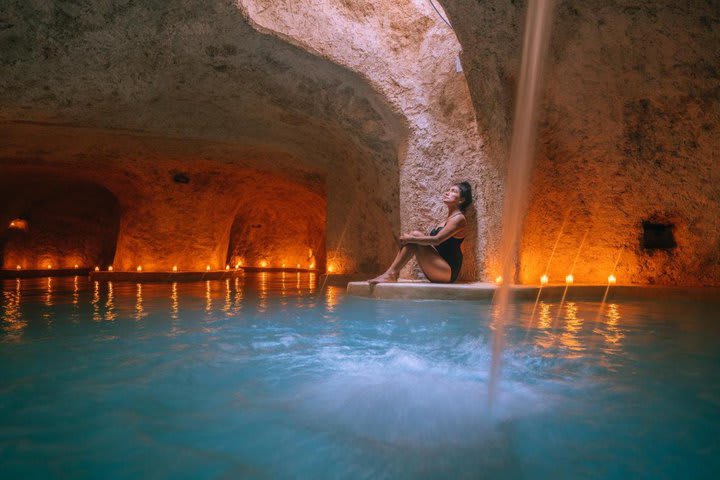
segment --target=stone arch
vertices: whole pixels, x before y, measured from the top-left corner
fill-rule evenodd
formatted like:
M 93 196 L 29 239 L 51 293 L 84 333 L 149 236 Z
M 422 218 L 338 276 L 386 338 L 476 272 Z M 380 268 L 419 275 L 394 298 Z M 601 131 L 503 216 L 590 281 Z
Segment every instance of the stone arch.
M 107 189 L 96 183 L 76 178 L 41 175 L 20 175 L 4 175 L 0 183 L 0 220 L 5 230 L 13 218 L 24 218 L 28 224 L 27 230 L 8 229 L 3 234 L 2 269 L 15 269 L 18 265 L 23 269 L 66 269 L 77 267 L 83 269 L 113 264 L 120 219 L 120 207 L 117 197 Z

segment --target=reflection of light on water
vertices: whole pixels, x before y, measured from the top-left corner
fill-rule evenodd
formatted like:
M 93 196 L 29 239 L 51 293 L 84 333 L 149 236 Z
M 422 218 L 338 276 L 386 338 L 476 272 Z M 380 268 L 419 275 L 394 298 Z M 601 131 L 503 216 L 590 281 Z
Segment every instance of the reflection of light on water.
M 52 279 L 53 278 L 49 277 L 47 279 L 47 283 L 45 301 L 45 305 L 49 307 L 53 307 L 52 296 L 53 291 L 52 284 Z
M 99 282 L 95 280 L 94 285 L 93 295 L 91 303 L 93 308 L 93 317 L 92 317 L 94 321 L 99 321 L 101 320 L 99 303 L 100 299 L 99 286 Z
M 224 311 L 226 315 L 230 315 L 231 305 L 230 279 L 228 277 L 225 281 L 225 303 L 223 309 L 223 313 Z
M 541 300 L 539 304 L 538 324 L 537 328 L 539 330 L 535 341 L 536 345 L 544 351 L 555 344 L 555 335 L 552 330 L 553 319 L 551 313 L 551 305 Z
M 206 308 L 205 306 L 206 313 L 211 314 L 212 312 L 212 303 L 211 288 L 211 284 L 209 280 L 207 280 L 206 283 L 206 296 L 205 294 L 206 302 Z
M 239 278 L 235 277 L 235 290 L 233 310 L 233 314 L 237 314 L 242 307 L 243 292 L 240 287 Z
M 21 309 L 21 280 L 16 278 L 16 287 L 14 292 L 10 291 L 4 292 L 4 323 L 3 327 L 8 335 L 7 339 L 18 340 L 27 324 L 27 322 L 23 320 Z
M 144 312 L 143 306 L 142 287 L 142 283 L 136 283 L 136 307 L 135 305 L 136 318 L 137 320 L 141 320 L 143 316 Z
M 281 275 L 281 295 L 284 299 L 285 298 L 287 293 L 286 288 L 286 272 L 282 270 Z
M 268 291 L 267 287 L 268 273 L 266 272 L 260 272 L 259 296 L 258 309 L 261 313 L 262 312 L 266 311 L 267 307 L 267 303 Z
M 308 286 L 310 294 L 313 294 L 315 290 L 315 278 L 316 280 L 315 273 L 310 272 L 308 276 Z
M 296 286 L 297 294 L 300 294 L 301 291 L 300 286 L 300 272 L 297 272 L 296 279 Z
M 584 350 L 584 346 L 580 340 L 579 333 L 582 327 L 583 320 L 577 316 L 577 306 L 575 302 L 567 302 L 566 306 L 565 327 L 563 332 L 559 337 L 560 344 L 569 351 L 568 358 L 574 358 L 579 357 Z
M 336 287 L 327 286 L 326 289 L 326 307 L 328 312 L 333 312 L 338 303 L 337 296 Z
M 174 321 L 178 319 L 179 308 L 178 297 L 177 286 L 177 282 L 173 282 L 171 288 L 171 317 Z
M 105 320 L 109 321 L 113 321 L 117 318 L 117 314 L 114 309 L 114 296 L 113 285 L 112 281 L 107 283 L 108 289 L 107 300 L 105 304 L 106 311 L 105 312 Z
M 538 328 L 545 330 L 550 329 L 552 320 L 550 312 L 550 305 L 541 300 L 540 305 L 539 319 Z
M 619 352 L 621 348 L 621 342 L 624 337 L 624 335 L 619 327 L 619 322 L 621 318 L 618 304 L 613 303 L 608 305 L 608 308 L 606 316 L 605 328 L 602 334 L 606 342 L 606 346 L 603 352 L 612 354 Z
M 78 276 L 74 276 L 74 282 L 72 300 L 72 304 L 76 307 L 78 306 L 79 300 L 79 291 L 78 280 Z

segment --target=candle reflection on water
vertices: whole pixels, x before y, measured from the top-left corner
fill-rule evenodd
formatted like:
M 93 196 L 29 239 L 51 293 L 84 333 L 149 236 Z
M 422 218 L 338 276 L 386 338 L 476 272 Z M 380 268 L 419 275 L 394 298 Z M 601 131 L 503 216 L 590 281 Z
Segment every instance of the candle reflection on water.
M 114 321 L 117 317 L 117 313 L 115 312 L 113 282 L 108 281 L 107 284 L 108 290 L 107 295 L 107 299 L 105 305 L 105 315 L 104 317 L 106 321 Z
M 237 276 L 235 279 L 235 291 L 233 309 L 233 315 L 235 315 L 241 310 L 242 306 L 243 292 L 240 286 L 240 280 Z
M 140 321 L 144 315 L 143 301 L 142 292 L 142 284 L 137 282 L 136 287 L 136 293 L 135 318 Z
M 22 285 L 20 279 L 16 279 L 15 291 L 8 291 L 4 292 L 4 321 L 2 325 L 7 335 L 7 338 L 14 341 L 20 340 L 22 332 L 28 323 L 23 318 L 21 308 L 21 297 Z
M 177 287 L 177 282 L 173 282 L 171 288 L 171 317 L 173 320 L 177 320 L 179 315 L 179 307 Z
M 208 315 L 212 313 L 212 304 L 211 287 L 211 283 L 208 279 L 206 282 L 206 290 L 205 295 L 206 303 L 205 310 Z
M 99 281 L 94 281 L 93 292 L 93 296 L 91 302 L 93 313 L 92 319 L 95 321 L 101 321 L 100 311 L 99 300 L 100 302 Z

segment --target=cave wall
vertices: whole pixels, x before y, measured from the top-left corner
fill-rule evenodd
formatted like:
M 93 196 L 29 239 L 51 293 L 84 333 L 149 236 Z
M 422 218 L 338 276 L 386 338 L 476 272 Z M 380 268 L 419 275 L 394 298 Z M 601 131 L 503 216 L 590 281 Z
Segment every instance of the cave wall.
M 240 0 L 250 22 L 259 30 L 283 39 L 358 73 L 407 121 L 406 141 L 398 151 L 399 179 L 399 195 L 375 195 L 376 187 L 366 190 L 360 180 L 368 174 L 360 170 L 349 178 L 338 179 L 338 188 L 351 199 L 341 204 L 333 200 L 334 181 L 329 180 L 328 218 L 334 217 L 333 209 L 337 205 L 344 206 L 337 214 L 362 226 L 368 226 L 379 219 L 367 218 L 355 211 L 358 202 L 377 202 L 389 214 L 397 203 L 400 208 L 400 224 L 386 223 L 395 238 L 401 233 L 419 229 L 427 231 L 443 221 L 447 213 L 440 196 L 453 184 L 467 179 L 474 187 L 476 205 L 469 213 L 468 238 L 464 245 L 465 257 L 460 279 L 470 280 L 487 277 L 487 253 L 495 240 L 498 210 L 492 207 L 499 188 L 497 172 L 485 155 L 483 134 L 478 129 L 465 76 L 455 68 L 460 46 L 453 32 L 426 1 L 410 0 L 387 2 L 366 1 L 340 2 L 325 0 Z M 370 233 L 361 228 L 351 228 L 338 244 L 328 235 L 328 257 L 342 256 L 343 244 L 358 235 L 368 235 L 363 244 L 372 245 L 375 235 L 387 235 L 380 229 Z M 386 261 L 365 266 L 364 271 L 382 271 L 389 265 Z M 381 185 L 388 180 L 379 177 L 371 185 Z M 418 270 L 407 269 L 404 274 L 420 275 Z
M 619 282 L 679 285 L 720 285 L 720 150 L 717 138 L 720 131 L 720 2 L 697 0 L 685 2 L 557 2 L 541 112 L 536 156 L 520 254 L 518 280 L 535 284 L 547 268 L 551 281 L 561 281 L 572 269 L 577 282 L 604 282 L 614 269 Z M 505 158 L 510 132 L 513 99 L 517 80 L 525 2 L 482 2 L 459 0 L 443 1 L 463 48 L 463 60 L 479 122 L 488 135 L 488 147 L 496 161 Z M 677 248 L 652 250 L 641 247 L 644 220 L 674 225 Z
M 63 175 L 69 172 L 98 183 L 117 195 L 123 209 L 114 268 L 133 271 L 140 264 L 146 270 L 171 268 L 175 264 L 184 269 L 221 268 L 225 263 L 233 220 L 245 193 L 259 186 L 310 191 L 328 199 L 326 238 L 344 250 L 335 255 L 348 271 L 372 271 L 391 260 L 395 247 L 393 232 L 398 230 L 399 219 L 397 151 L 404 138 L 404 120 L 358 74 L 276 37 L 262 35 L 249 26 L 234 1 L 122 2 L 6 2 L 0 17 L 0 68 L 0 125 L 5 141 L 0 142 L 0 175 L 6 176 L 17 170 Z M 187 185 L 172 182 L 174 172 L 186 172 L 191 180 Z
M 18 265 L 25 269 L 47 269 L 49 264 L 54 268 L 90 268 L 108 265 L 113 259 L 117 240 L 120 212 L 117 200 L 110 192 L 96 184 L 74 181 L 64 181 L 55 178 L 41 177 L 5 177 L 0 180 L 0 224 L 5 229 L 13 219 L 20 217 L 28 221 L 29 227 L 26 231 L 10 229 L 4 232 L 2 259 L 2 269 L 15 269 Z
M 276 188 L 265 188 L 254 196 L 251 201 L 244 201 L 239 208 L 232 226 L 228 254 L 228 264 L 235 266 L 239 260 L 246 266 L 292 267 L 325 269 L 326 264 L 325 239 L 326 201 L 320 194 Z

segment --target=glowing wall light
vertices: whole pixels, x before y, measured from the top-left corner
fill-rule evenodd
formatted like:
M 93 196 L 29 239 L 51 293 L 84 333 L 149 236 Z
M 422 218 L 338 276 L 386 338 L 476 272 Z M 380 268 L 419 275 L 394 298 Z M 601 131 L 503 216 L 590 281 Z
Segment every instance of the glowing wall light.
M 17 218 L 10 221 L 9 225 L 9 229 L 24 231 L 27 231 L 29 228 L 29 224 L 27 220 L 21 218 Z

